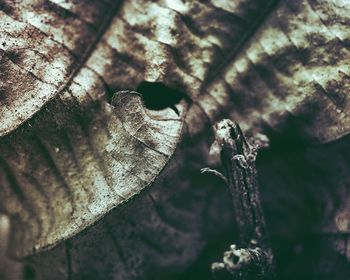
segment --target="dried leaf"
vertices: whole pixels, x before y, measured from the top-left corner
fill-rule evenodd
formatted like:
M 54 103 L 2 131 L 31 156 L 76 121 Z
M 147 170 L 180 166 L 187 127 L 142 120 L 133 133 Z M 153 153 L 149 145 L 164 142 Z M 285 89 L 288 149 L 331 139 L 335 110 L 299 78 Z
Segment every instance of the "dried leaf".
M 66 103 L 56 104 L 55 109 L 42 115 L 38 115 L 32 129 L 4 138 L 0 144 L 1 156 L 0 163 L 1 209 L 13 217 L 13 255 L 22 256 L 53 246 L 63 239 L 73 236 L 92 223 L 99 219 L 114 207 L 125 202 L 152 182 L 167 162 L 176 147 L 182 126 L 179 116 L 173 111 L 166 114 L 167 118 L 161 115 L 151 114 L 143 107 L 140 94 L 127 91 L 115 95 L 112 105 L 105 103 L 99 108 L 88 114 L 81 115 Z M 42 118 L 49 118 L 46 122 Z M 83 120 L 90 117 L 94 119 Z
M 35 1 L 0 1 L 0 78 L 0 126 L 1 208 L 11 216 L 15 233 L 13 237 L 14 255 L 22 256 L 46 249 L 76 234 L 112 209 L 134 196 L 156 179 L 174 151 L 180 137 L 182 123 L 186 124 L 186 135 L 199 137 L 205 129 L 223 116 L 232 118 L 251 133 L 278 134 L 293 130 L 293 136 L 326 143 L 349 133 L 348 103 L 350 54 L 348 49 L 350 6 L 342 1 L 305 0 L 289 1 L 259 1 L 255 0 L 186 2 L 176 1 L 57 1 L 39 0 Z M 111 97 L 119 89 L 137 89 L 142 82 L 159 83 L 186 94 L 185 101 L 155 111 L 144 108 L 138 95 L 127 93 Z M 164 91 L 162 99 L 171 98 L 171 91 Z

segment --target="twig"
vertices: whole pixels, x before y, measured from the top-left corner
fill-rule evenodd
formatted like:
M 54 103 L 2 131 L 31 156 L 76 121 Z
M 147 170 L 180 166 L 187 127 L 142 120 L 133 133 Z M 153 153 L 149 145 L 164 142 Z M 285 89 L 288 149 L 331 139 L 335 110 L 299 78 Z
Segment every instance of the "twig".
M 255 162 L 257 153 L 257 147 L 254 147 L 247 142 L 238 124 L 236 124 L 229 120 L 223 120 L 217 124 L 215 131 L 216 135 L 216 140 L 221 148 L 221 161 L 224 168 L 228 186 L 232 195 L 235 214 L 235 222 L 238 228 L 239 238 L 237 245 L 231 245 L 230 250 L 225 252 L 223 258 L 222 262 L 212 264 L 212 270 L 216 276 L 225 275 L 226 278 L 243 280 L 254 279 L 271 279 L 273 274 L 273 255 L 268 243 L 265 223 L 260 202 Z

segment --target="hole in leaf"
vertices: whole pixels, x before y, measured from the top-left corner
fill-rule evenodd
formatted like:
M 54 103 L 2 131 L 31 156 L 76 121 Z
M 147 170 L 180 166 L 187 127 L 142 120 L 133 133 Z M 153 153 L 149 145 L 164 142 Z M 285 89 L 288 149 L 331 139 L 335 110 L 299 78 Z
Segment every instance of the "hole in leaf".
M 161 110 L 169 107 L 175 110 L 176 113 L 179 114 L 178 110 L 176 109 L 175 104 L 179 103 L 181 99 L 185 98 L 185 94 L 181 92 L 174 89 L 168 87 L 160 82 L 153 82 L 155 83 L 147 82 L 141 82 L 135 91 L 139 92 L 143 96 L 144 104 L 147 109 L 154 110 Z

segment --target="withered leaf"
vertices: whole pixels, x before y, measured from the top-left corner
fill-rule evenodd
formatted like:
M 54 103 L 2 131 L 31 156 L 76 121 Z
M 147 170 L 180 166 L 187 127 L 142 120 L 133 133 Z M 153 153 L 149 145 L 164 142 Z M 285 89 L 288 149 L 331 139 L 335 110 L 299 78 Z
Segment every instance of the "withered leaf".
M 348 43 L 350 36 L 349 22 L 350 6 L 344 1 L 305 0 L 275 1 L 242 0 L 236 1 L 111 1 L 59 1 L 40 0 L 36 1 L 0 1 L 0 78 L 1 192 L 1 207 L 13 217 L 15 255 L 24 256 L 51 246 L 61 240 L 70 237 L 137 193 L 154 180 L 168 161 L 179 140 L 183 123 L 189 136 L 197 135 L 223 116 L 233 118 L 246 130 L 257 132 L 283 131 L 292 127 L 302 137 L 319 142 L 329 142 L 349 133 L 349 90 L 350 56 Z M 187 95 L 186 100 L 176 104 L 176 110 L 169 108 L 155 111 L 143 108 L 140 96 L 129 92 L 112 97 L 112 105 L 108 103 L 114 92 L 123 89 L 135 90 L 141 82 L 162 83 Z

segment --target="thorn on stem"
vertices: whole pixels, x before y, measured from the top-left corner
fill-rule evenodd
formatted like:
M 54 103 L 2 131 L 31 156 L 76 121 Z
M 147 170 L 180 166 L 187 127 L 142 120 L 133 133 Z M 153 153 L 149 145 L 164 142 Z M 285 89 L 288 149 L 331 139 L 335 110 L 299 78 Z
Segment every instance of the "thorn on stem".
M 227 178 L 220 172 L 214 169 L 212 169 L 207 167 L 205 168 L 200 169 L 201 174 L 208 173 L 217 177 L 221 179 L 227 184 L 228 184 Z

